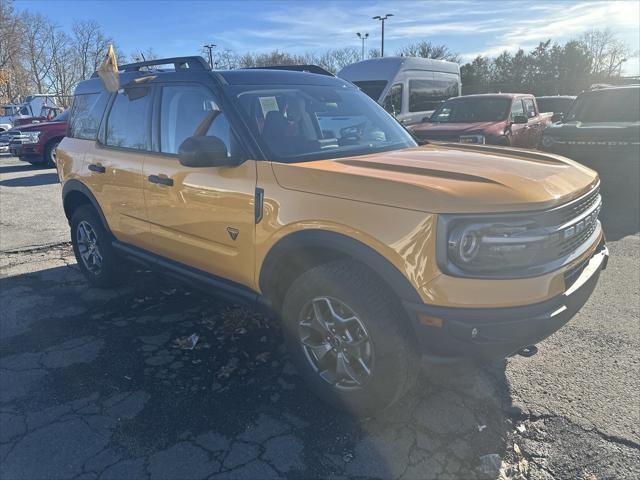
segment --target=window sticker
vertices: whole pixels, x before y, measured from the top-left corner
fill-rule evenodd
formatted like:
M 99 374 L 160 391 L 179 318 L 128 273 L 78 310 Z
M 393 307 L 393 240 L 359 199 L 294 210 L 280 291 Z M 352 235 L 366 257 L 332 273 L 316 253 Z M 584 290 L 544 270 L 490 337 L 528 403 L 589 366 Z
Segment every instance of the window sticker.
M 277 97 L 271 96 L 269 97 L 259 97 L 261 107 L 264 117 L 266 117 L 267 113 L 271 111 L 279 111 L 279 109 L 276 98 Z

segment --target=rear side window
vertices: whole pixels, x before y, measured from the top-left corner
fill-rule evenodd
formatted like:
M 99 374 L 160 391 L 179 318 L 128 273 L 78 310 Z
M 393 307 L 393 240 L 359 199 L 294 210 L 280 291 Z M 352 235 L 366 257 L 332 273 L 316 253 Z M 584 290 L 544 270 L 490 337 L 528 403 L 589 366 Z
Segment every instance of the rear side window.
M 402 84 L 396 84 L 392 86 L 387 94 L 383 103 L 383 107 L 391 114 L 396 115 L 400 113 L 402 108 Z
M 135 87 L 126 89 L 118 93 L 109 114 L 106 125 L 106 145 L 116 147 L 140 150 L 149 150 L 150 130 L 149 118 L 151 102 L 150 88 L 146 87 Z
M 75 138 L 81 139 L 96 140 L 99 127 L 109 96 L 107 92 L 93 94 L 77 95 L 74 98 L 71 110 L 69 124 L 69 136 Z
M 525 111 L 527 118 L 532 118 L 536 116 L 535 106 L 533 100 L 529 98 L 524 98 L 523 101 Z
M 409 112 L 418 112 L 435 110 L 440 106 L 441 102 L 447 99 L 458 95 L 458 77 L 454 75 L 435 72 L 433 80 L 425 79 L 419 79 L 409 80 Z

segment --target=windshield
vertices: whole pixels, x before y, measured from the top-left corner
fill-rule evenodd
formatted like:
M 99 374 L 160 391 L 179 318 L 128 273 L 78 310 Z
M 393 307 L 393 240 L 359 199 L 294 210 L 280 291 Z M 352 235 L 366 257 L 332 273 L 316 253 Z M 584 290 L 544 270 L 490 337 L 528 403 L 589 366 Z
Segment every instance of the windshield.
M 232 91 L 237 97 L 246 122 L 271 160 L 294 163 L 301 161 L 360 155 L 417 146 L 410 135 L 385 111 L 377 103 L 355 88 L 343 85 L 329 86 L 305 85 L 236 86 Z
M 598 123 L 599 122 L 636 122 L 640 121 L 640 88 L 628 88 L 626 89 L 612 90 L 586 93 L 579 96 L 575 101 L 565 120 L 567 122 L 574 121 Z
M 431 116 L 431 121 L 438 123 L 471 123 L 501 121 L 506 119 L 509 111 L 511 100 L 508 98 L 486 97 L 466 98 L 459 97 L 454 100 L 445 101 Z

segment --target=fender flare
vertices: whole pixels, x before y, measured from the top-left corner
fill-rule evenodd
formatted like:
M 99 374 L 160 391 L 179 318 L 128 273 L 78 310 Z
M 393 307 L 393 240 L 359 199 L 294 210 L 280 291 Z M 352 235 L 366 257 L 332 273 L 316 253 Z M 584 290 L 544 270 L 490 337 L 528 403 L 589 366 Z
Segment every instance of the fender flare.
M 292 251 L 304 248 L 317 248 L 334 250 L 364 264 L 370 268 L 386 282 L 401 301 L 405 301 L 417 303 L 422 303 L 420 296 L 410 282 L 391 262 L 378 252 L 369 246 L 357 240 L 342 234 L 325 230 L 304 230 L 289 234 L 277 241 L 267 254 L 261 266 L 259 278 L 259 285 L 262 292 L 268 290 L 269 279 L 274 278 L 280 265 Z
M 77 179 L 69 179 L 63 185 L 62 189 L 63 207 L 69 194 L 73 192 L 78 192 L 87 197 L 91 204 L 97 212 L 102 223 L 107 232 L 112 235 L 111 231 L 104 215 L 95 197 L 87 186 Z M 69 222 L 71 219 L 65 207 L 65 214 Z

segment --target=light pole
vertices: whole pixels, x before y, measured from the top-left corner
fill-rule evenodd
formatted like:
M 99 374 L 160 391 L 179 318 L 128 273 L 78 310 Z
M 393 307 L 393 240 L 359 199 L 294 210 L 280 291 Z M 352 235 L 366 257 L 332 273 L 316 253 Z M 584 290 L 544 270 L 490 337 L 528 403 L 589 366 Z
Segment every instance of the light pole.
M 213 48 L 217 46 L 218 45 L 212 44 L 208 44 L 204 45 L 204 48 L 208 50 L 209 63 L 211 68 L 213 68 L 212 51 Z
M 387 14 L 384 16 L 376 16 L 372 18 L 381 21 L 381 57 L 384 57 L 384 30 L 385 20 L 392 16 L 395 16 L 392 14 Z
M 362 33 L 358 32 L 356 34 L 358 38 L 360 38 L 362 42 L 362 56 L 361 54 L 362 60 L 364 60 L 365 56 L 365 40 L 368 39 L 369 35 L 368 33 L 360 34 Z

